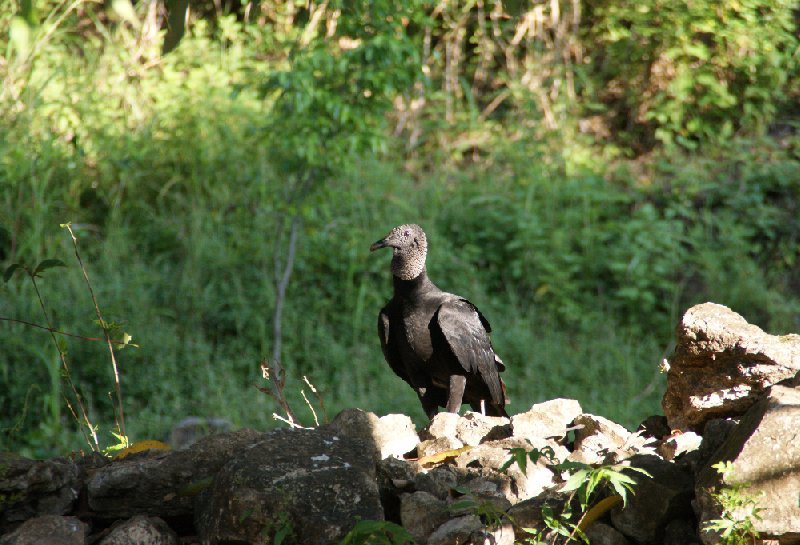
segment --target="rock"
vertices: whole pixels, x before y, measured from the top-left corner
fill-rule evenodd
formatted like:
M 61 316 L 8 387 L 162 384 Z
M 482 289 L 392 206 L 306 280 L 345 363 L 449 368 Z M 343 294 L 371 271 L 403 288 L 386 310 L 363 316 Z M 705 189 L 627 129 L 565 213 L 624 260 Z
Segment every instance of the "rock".
M 467 542 L 468 545 L 514 545 L 515 541 L 515 533 L 513 527 L 510 523 L 505 523 L 496 528 L 484 528 L 473 532 L 470 536 Z
M 244 429 L 235 432 L 212 435 L 198 440 L 191 449 L 172 451 L 151 451 L 138 455 L 132 455 L 95 470 L 89 470 L 87 489 L 89 506 L 99 519 L 126 519 L 140 514 L 167 517 L 192 516 L 195 496 L 210 484 L 212 478 L 233 456 L 262 438 L 263 434 L 252 430 Z
M 674 435 L 665 440 L 658 446 L 657 450 L 658 454 L 668 461 L 672 460 L 680 455 L 698 450 L 704 438 L 693 432 L 686 432 Z
M 59 515 L 68 513 L 78 497 L 80 487 L 78 466 L 65 458 L 56 458 L 40 461 L 31 460 L 11 453 L 0 453 L 0 533 L 12 523 L 20 522 L 39 515 Z
M 261 542 L 282 537 L 285 544 L 299 543 L 313 545 L 337 543 L 358 520 L 384 520 L 376 479 L 374 452 L 368 444 L 352 436 L 336 434 L 333 428 L 312 429 L 279 429 L 264 435 L 263 440 L 238 453 L 216 476 L 213 483 L 200 499 L 196 515 L 196 527 L 202 542 L 208 545 Z
M 360 438 L 373 449 L 377 451 L 377 455 L 381 460 L 390 456 L 401 458 L 405 454 L 413 450 L 420 441 L 413 423 L 408 415 L 394 414 L 379 417 L 373 413 L 355 409 L 345 409 L 337 415 L 328 427 L 343 435 L 348 435 Z
M 502 417 L 485 416 L 479 413 L 473 412 L 468 412 L 458 420 L 456 430 L 456 437 L 466 445 L 470 445 L 475 446 L 486 440 L 497 440 L 511 435 L 511 428 L 509 419 Z
M 563 461 L 569 454 L 566 448 L 549 440 L 537 438 L 538 446 L 531 445 L 528 441 L 518 438 L 510 438 L 501 440 L 483 443 L 458 456 L 455 461 L 457 466 L 463 468 L 476 467 L 498 471 L 512 458 L 510 448 L 523 448 L 529 452 L 537 448 L 541 451 L 548 449 L 554 453 L 555 457 L 554 462 Z M 504 473 L 510 479 L 509 486 L 502 486 L 501 490 L 505 492 L 504 496 L 513 503 L 530 498 L 539 494 L 545 489 L 553 487 L 555 475 L 549 467 L 550 460 L 542 455 L 536 463 L 528 459 L 524 474 L 521 467 L 516 462 L 511 464 Z M 498 478 L 503 474 L 497 474 Z
M 427 492 L 419 491 L 412 494 L 404 494 L 401 498 L 401 516 L 402 526 L 409 530 L 417 543 L 425 543 L 433 531 L 444 523 L 450 518 L 446 502 Z
M 100 541 L 98 545 L 178 545 L 177 535 L 162 519 L 155 517 L 137 516 L 114 526 L 109 533 Z
M 437 528 L 429 537 L 427 543 L 429 545 L 460 545 L 466 542 L 474 532 L 480 531 L 483 527 L 481 520 L 475 515 L 468 515 L 449 520 Z
M 701 541 L 698 535 L 696 521 L 692 518 L 682 518 L 674 520 L 667 524 L 664 530 L 664 538 L 663 545 L 701 545 Z
M 739 423 L 739 419 L 714 419 L 707 422 L 703 430 L 703 438 L 698 452 L 697 471 L 701 470 L 708 465 L 712 457 Z
M 456 434 L 456 430 L 460 419 L 459 415 L 455 413 L 445 412 L 441 412 L 436 414 L 425 429 L 419 434 L 421 439 L 453 438 Z
M 626 539 L 624 535 L 610 525 L 600 522 L 596 522 L 588 527 L 585 532 L 587 537 L 592 545 L 629 545 L 630 542 Z
M 566 436 L 567 428 L 582 412 L 582 408 L 577 400 L 560 398 L 533 405 L 528 412 L 511 416 L 512 436 L 532 440 L 540 438 L 562 438 Z
M 574 419 L 575 426 L 580 428 L 576 430 L 574 450 L 569 459 L 589 464 L 602 463 L 608 454 L 624 447 L 631 434 L 628 430 L 606 418 L 589 414 L 582 414 Z
M 443 452 L 455 450 L 462 448 L 464 445 L 461 441 L 454 437 L 440 437 L 421 441 L 417 446 L 417 454 L 418 458 L 421 458 L 438 454 Z
M 0 545 L 87 545 L 88 526 L 75 517 L 54 515 L 42 515 L 27 520 L 13 532 L 0 537 Z
M 377 480 L 381 502 L 384 510 L 385 519 L 401 525 L 401 494 L 414 491 L 414 479 L 419 470 L 418 464 L 390 457 L 378 462 L 376 469 L 377 473 Z
M 642 421 L 637 430 L 642 432 L 645 437 L 651 437 L 657 439 L 664 439 L 670 436 L 671 432 L 666 417 L 662 415 L 654 415 L 648 417 Z
M 640 543 L 647 544 L 661 543 L 666 525 L 676 518 L 691 516 L 690 502 L 693 492 L 694 482 L 689 472 L 656 456 L 636 455 L 629 460 L 631 466 L 643 469 L 653 477 L 648 477 L 638 472 L 630 471 L 626 473 L 636 481 L 633 494 L 628 494 L 627 505 L 623 508 L 618 507 L 612 510 L 611 519 L 614 527 L 628 537 Z
M 667 389 L 661 404 L 672 429 L 691 429 L 701 432 L 705 423 L 712 418 L 736 416 L 744 413 L 769 386 L 793 377 L 800 371 L 800 336 L 792 334 L 780 337 L 769 335 L 758 327 L 749 323 L 740 315 L 721 305 L 706 303 L 691 308 L 685 313 L 677 330 L 677 345 L 669 363 L 667 378 Z
M 191 416 L 184 419 L 173 427 L 165 441 L 175 450 L 188 447 L 199 439 L 217 433 L 223 433 L 232 431 L 233 427 L 230 422 L 222 418 L 207 418 Z
M 414 480 L 414 485 L 417 490 L 425 491 L 443 500 L 448 498 L 451 489 L 458 486 L 460 477 L 464 472 L 457 469 L 450 465 L 436 466 L 431 470 L 418 473 Z
M 552 491 L 547 491 L 537 496 L 517 503 L 508 510 L 508 515 L 516 527 L 518 536 L 529 536 L 530 534 L 522 529 L 528 529 L 541 533 L 549 537 L 550 531 L 546 525 L 543 510 L 547 509 L 557 516 L 563 512 L 566 500 L 566 496 L 557 493 Z
M 720 507 L 712 495 L 722 487 L 744 487 L 742 493 L 754 499 L 760 509 L 758 518 L 753 518 L 754 529 L 765 539 L 778 539 L 782 544 L 800 540 L 800 506 L 798 502 L 800 455 L 800 389 L 774 385 L 765 397 L 751 407 L 699 475 L 696 489 L 698 518 L 702 528 L 710 521 L 720 518 Z M 731 461 L 733 471 L 722 478 L 712 465 L 720 461 Z M 705 543 L 717 542 L 718 537 L 715 533 L 704 532 L 700 535 Z

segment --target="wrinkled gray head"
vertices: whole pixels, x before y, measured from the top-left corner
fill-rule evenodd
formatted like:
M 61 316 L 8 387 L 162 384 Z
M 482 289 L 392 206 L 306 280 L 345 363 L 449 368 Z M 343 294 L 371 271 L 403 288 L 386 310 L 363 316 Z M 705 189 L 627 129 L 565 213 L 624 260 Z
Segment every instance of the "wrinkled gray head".
M 391 266 L 392 274 L 403 280 L 411 280 L 417 277 L 424 271 L 427 251 L 427 243 L 426 236 L 421 227 L 415 224 L 405 224 L 394 228 L 382 239 L 371 245 L 370 252 L 382 248 L 389 247 L 393 248 L 393 256 Z

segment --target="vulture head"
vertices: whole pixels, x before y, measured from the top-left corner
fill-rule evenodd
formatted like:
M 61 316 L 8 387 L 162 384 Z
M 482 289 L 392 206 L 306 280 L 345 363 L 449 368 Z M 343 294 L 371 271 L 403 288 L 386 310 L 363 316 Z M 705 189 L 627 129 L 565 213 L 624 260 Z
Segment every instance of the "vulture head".
M 420 275 L 424 271 L 427 251 L 427 243 L 426 236 L 421 227 L 415 224 L 405 224 L 394 228 L 382 239 L 371 245 L 370 252 L 382 248 L 390 247 L 394 250 L 391 265 L 392 274 L 402 280 L 412 280 Z

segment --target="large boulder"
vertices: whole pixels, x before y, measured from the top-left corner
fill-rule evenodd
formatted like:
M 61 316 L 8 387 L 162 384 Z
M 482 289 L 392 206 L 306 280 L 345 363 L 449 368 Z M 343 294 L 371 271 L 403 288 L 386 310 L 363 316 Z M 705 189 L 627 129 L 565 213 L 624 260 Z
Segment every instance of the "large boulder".
M 400 458 L 405 454 L 415 449 L 419 441 L 415 426 L 409 416 L 398 414 L 391 414 L 381 417 L 371 412 L 364 411 L 360 409 L 351 408 L 341 411 L 327 427 L 343 435 L 347 435 L 362 440 L 373 452 L 378 459 L 384 459 L 390 456 Z
M 174 531 L 161 519 L 157 517 L 136 516 L 113 526 L 105 537 L 97 545 L 178 545 L 178 538 Z
M 615 508 L 610 515 L 615 528 L 636 542 L 644 544 L 658 544 L 663 543 L 665 528 L 671 521 L 692 515 L 690 500 L 692 500 L 694 481 L 690 472 L 657 456 L 649 455 L 634 455 L 629 461 L 632 466 L 646 471 L 649 476 L 633 471 L 627 473 L 635 480 L 634 493 L 628 495 L 627 504 L 624 508 Z
M 543 438 L 551 438 L 562 439 L 567 435 L 567 427 L 583 412 L 578 400 L 559 398 L 533 405 L 529 411 L 511 416 L 512 434 L 516 437 L 532 440 Z
M 24 521 L 38 515 L 61 515 L 69 512 L 78 496 L 80 488 L 79 469 L 73 462 L 64 458 L 56 458 L 39 461 L 32 460 L 10 453 L 0 452 L 0 533 L 10 525 Z
M 87 486 L 89 507 L 99 519 L 123 519 L 142 514 L 165 517 L 192 516 L 195 496 L 210 483 L 210 479 L 236 454 L 261 438 L 262 434 L 253 430 L 244 429 L 235 432 L 212 435 L 199 440 L 187 449 L 175 451 L 152 451 L 130 456 L 95 470 L 90 470 Z
M 196 526 L 203 544 L 210 545 L 281 541 L 286 544 L 296 543 L 318 545 L 337 543 L 359 520 L 384 520 L 376 477 L 374 447 L 355 437 L 344 435 L 330 428 L 310 429 L 281 429 L 265 434 L 264 439 L 239 453 L 218 473 L 211 487 L 202 496 L 196 514 Z
M 721 507 L 715 497 L 723 487 L 740 488 L 740 494 L 751 498 L 760 510 L 757 517 L 751 517 L 755 529 L 764 538 L 777 540 L 781 543 L 795 543 L 800 541 L 800 506 L 797 501 L 800 485 L 800 389 L 774 385 L 767 395 L 752 407 L 743 417 L 698 476 L 696 488 L 698 518 L 701 527 L 721 517 Z M 730 473 L 722 475 L 712 466 L 721 461 L 733 463 Z M 720 537 L 712 532 L 702 532 L 704 543 L 716 543 Z M 753 512 L 751 508 L 733 516 L 747 516 Z
M 12 532 L 0 537 L 0 545 L 86 545 L 89 526 L 73 516 L 43 515 L 36 517 L 30 518 Z
M 768 334 L 725 306 L 712 303 L 704 303 L 690 308 L 684 315 L 677 329 L 677 345 L 669 363 L 667 378 L 667 390 L 662 401 L 664 413 L 673 429 L 702 431 L 704 425 L 709 419 L 740 415 L 747 411 L 769 386 L 793 377 L 800 371 L 800 336 L 794 334 L 777 337 Z

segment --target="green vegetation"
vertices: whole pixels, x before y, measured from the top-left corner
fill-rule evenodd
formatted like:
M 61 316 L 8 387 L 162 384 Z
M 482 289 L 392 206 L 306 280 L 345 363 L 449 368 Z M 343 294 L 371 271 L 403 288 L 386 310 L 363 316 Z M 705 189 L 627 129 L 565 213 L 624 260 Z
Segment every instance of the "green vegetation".
M 763 509 L 758 506 L 757 497 L 747 493 L 749 486 L 746 482 L 722 487 L 713 497 L 719 504 L 721 510 L 720 518 L 708 521 L 702 531 L 716 533 L 722 545 L 745 545 L 759 542 L 759 533 L 755 528 L 755 522 L 761 518 L 759 514 Z M 725 461 L 713 465 L 724 479 L 733 479 L 733 462 Z
M 195 3 L 187 15 L 176 1 L 25 0 L 0 6 L 0 269 L 58 259 L 68 266 L 48 271 L 36 283 L 55 330 L 104 339 L 69 237 L 58 225 L 71 221 L 104 321 L 132 334 L 136 346 L 117 353 L 127 436 L 133 441 L 161 436 L 183 415 L 224 416 L 240 426 L 271 427 L 275 400 L 256 391 L 262 358 L 279 359 L 294 384 L 308 376 L 333 414 L 347 406 L 422 417 L 412 393 L 384 364 L 375 333 L 376 313 L 391 291 L 387 260 L 368 253 L 369 244 L 396 223 L 422 223 L 430 237 L 430 275 L 442 288 L 467 295 L 493 323 L 495 348 L 506 362 L 512 412 L 553 397 L 577 397 L 585 409 L 633 426 L 658 408 L 664 384 L 657 365 L 669 351 L 674 323 L 688 305 L 713 299 L 775 333 L 798 330 L 800 141 L 797 135 L 798 39 L 790 2 L 692 2 L 691 10 L 667 9 L 659 2 L 457 3 L 453 2 Z M 45 332 L 11 320 L 0 323 L 0 447 L 36 457 L 86 447 L 62 399 L 70 394 L 59 350 Z M 115 440 L 115 376 L 106 342 L 59 337 L 73 380 L 104 447 Z M 45 324 L 33 285 L 17 274 L 0 288 L 0 317 Z M 305 407 L 299 389 L 287 389 L 293 407 Z

